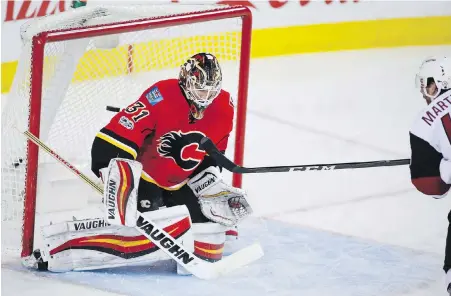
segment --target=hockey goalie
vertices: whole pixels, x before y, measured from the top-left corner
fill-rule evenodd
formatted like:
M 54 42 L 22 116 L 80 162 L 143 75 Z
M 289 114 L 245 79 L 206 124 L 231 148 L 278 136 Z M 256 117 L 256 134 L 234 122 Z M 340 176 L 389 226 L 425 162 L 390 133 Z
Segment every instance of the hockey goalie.
M 136 231 L 137 216 L 142 215 L 155 222 L 175 239 L 201 259 L 209 261 L 221 260 L 226 236 L 226 231 L 252 213 L 245 191 L 224 183 L 219 166 L 199 146 L 199 141 L 207 135 L 222 152 L 226 150 L 229 136 L 233 126 L 234 109 L 230 94 L 222 88 L 222 72 L 216 56 L 208 53 L 197 53 L 181 66 L 179 79 L 170 79 L 157 82 L 144 91 L 139 99 L 115 115 L 108 124 L 99 131 L 93 142 L 91 152 L 91 169 L 104 183 L 104 217 L 88 220 L 67 222 L 43 227 L 41 233 L 44 242 L 26 262 L 28 266 L 53 271 L 87 270 L 141 264 L 147 264 L 170 258 L 150 240 Z M 178 273 L 187 272 L 179 266 Z M 155 235 L 154 240 L 162 239 Z

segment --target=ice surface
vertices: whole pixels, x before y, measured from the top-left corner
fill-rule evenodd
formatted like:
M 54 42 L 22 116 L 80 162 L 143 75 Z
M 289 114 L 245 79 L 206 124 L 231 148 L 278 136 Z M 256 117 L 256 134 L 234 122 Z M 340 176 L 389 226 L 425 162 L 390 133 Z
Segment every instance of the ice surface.
M 151 291 L 155 291 L 160 295 L 234 295 L 238 290 L 241 295 L 263 295 L 267 294 L 290 295 L 294 293 L 311 296 L 332 294 L 353 296 L 368 295 L 398 295 L 429 286 L 440 276 L 441 257 L 436 254 L 383 244 L 366 240 L 265 219 L 251 219 L 241 226 L 241 238 L 232 249 L 237 249 L 257 240 L 261 242 L 266 254 L 263 259 L 232 274 L 213 281 L 205 281 L 189 276 L 175 276 L 175 264 L 169 261 L 160 263 L 155 266 L 113 269 L 91 272 L 76 272 L 60 274 L 43 273 L 46 278 L 53 278 L 66 282 L 88 285 L 97 289 L 111 291 L 127 295 L 146 296 Z M 13 262 L 6 267 L 17 271 L 23 269 Z

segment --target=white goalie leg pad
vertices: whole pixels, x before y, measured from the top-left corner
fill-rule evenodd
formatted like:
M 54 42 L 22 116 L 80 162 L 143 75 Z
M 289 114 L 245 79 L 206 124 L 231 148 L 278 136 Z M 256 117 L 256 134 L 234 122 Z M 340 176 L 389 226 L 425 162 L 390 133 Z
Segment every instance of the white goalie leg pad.
M 223 255 L 225 240 L 226 242 L 226 235 L 225 235 L 227 228 L 224 226 L 217 223 L 210 222 L 208 223 L 193 223 L 193 231 L 192 233 L 194 241 L 194 255 L 203 260 L 211 262 L 215 262 L 221 260 Z M 177 273 L 183 275 L 190 274 L 184 268 L 177 264 Z
M 247 195 L 243 190 L 234 187 L 225 183 L 218 168 L 213 166 L 204 170 L 189 180 L 188 185 L 199 199 L 200 208 L 205 216 L 212 221 L 230 227 L 235 225 L 241 220 L 248 216 L 252 213 L 252 209 L 246 199 Z
M 134 228 L 108 224 L 104 218 L 66 222 L 41 227 L 43 245 L 39 247 L 43 261 L 48 263 L 48 271 L 58 272 L 90 270 L 125 266 L 148 265 L 155 262 L 169 259 L 168 255 L 162 251 L 151 241 Z M 187 250 L 193 250 L 193 242 L 191 220 L 186 206 L 182 205 L 142 214 L 168 232 L 178 241 L 183 243 Z
M 102 169 L 102 176 L 104 183 L 104 200 L 106 219 L 109 224 L 116 225 L 122 225 L 135 228 L 138 215 L 137 210 L 137 195 L 140 177 L 142 170 L 142 164 L 136 161 L 125 159 L 117 158 L 111 160 L 107 169 Z

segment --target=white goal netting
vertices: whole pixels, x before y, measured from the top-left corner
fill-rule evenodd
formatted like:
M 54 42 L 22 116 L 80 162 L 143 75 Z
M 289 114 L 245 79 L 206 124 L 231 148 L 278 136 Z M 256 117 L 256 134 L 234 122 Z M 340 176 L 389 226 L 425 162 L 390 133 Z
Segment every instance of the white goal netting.
M 198 52 L 210 52 L 216 55 L 223 68 L 224 86 L 236 99 L 238 87 L 242 19 L 238 17 L 142 30 L 132 30 L 117 34 L 45 43 L 42 76 L 42 93 L 40 118 L 38 122 L 40 139 L 80 170 L 95 179 L 90 170 L 90 147 L 97 131 L 107 123 L 114 114 L 105 110 L 107 105 L 123 108 L 138 98 L 145 89 L 158 80 L 177 77 L 179 66 L 189 57 Z M 37 63 L 32 44 L 33 37 L 42 32 L 72 28 L 74 31 L 96 25 L 104 25 L 120 22 L 134 22 L 151 17 L 166 16 L 177 18 L 177 14 L 218 8 L 212 7 L 185 5 L 155 6 L 144 5 L 140 6 L 115 6 L 85 7 L 31 21 L 22 28 L 23 47 L 12 89 L 2 113 L 2 173 L 1 184 L 2 206 L 2 239 L 3 251 L 20 251 L 23 222 L 30 217 L 23 215 L 26 179 L 34 177 L 27 174 L 27 164 L 30 160 L 27 149 L 27 140 L 16 128 L 27 130 L 35 118 L 30 118 L 30 108 L 39 98 L 32 90 L 32 85 L 36 91 L 37 71 L 32 72 L 32 65 Z M 44 152 L 40 150 L 38 160 L 36 206 L 36 227 L 54 219 L 69 220 L 88 214 L 87 208 L 101 200 L 90 188 Z

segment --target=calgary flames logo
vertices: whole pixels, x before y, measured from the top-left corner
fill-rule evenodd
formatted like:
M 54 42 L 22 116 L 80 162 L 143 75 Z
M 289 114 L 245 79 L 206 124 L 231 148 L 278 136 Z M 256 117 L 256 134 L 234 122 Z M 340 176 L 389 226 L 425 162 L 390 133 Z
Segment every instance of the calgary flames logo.
M 188 171 L 193 170 L 203 159 L 205 155 L 205 151 L 199 148 L 200 140 L 205 136 L 203 133 L 195 131 L 193 132 L 184 133 L 180 131 L 172 131 L 165 134 L 158 139 L 157 151 L 161 157 L 172 158 L 178 166 L 180 166 L 183 170 Z

